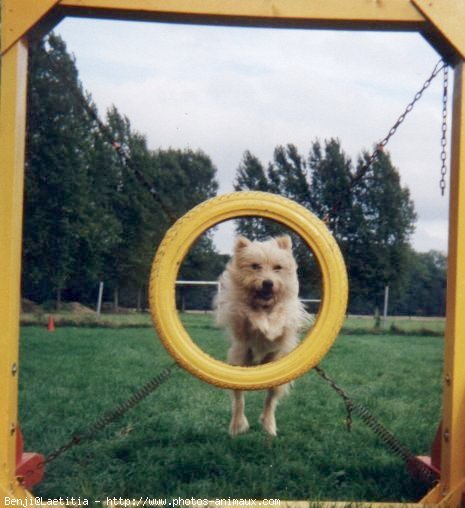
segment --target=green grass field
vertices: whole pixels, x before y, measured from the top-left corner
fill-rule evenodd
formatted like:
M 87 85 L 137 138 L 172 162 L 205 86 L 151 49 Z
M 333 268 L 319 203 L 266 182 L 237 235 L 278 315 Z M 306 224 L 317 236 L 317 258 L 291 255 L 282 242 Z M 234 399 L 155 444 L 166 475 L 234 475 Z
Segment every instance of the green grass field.
M 134 312 L 115 314 L 105 314 L 98 315 L 94 312 L 79 313 L 64 311 L 51 313 L 42 311 L 38 313 L 22 313 L 20 323 L 24 326 L 46 325 L 49 315 L 53 315 L 56 323 L 68 326 L 80 326 L 110 328 L 152 328 L 150 314 Z M 348 316 L 344 324 L 343 331 L 350 334 L 379 333 L 417 334 L 442 336 L 444 330 L 445 318 L 405 317 L 389 317 L 386 322 L 382 322 L 380 328 L 375 330 L 375 319 L 371 316 Z M 210 323 L 209 313 L 189 313 L 184 315 L 188 322 L 192 318 L 192 323 L 195 327 L 203 319 Z
M 172 377 L 156 392 L 120 420 L 99 434 L 94 442 L 85 442 L 69 451 L 47 467 L 45 480 L 33 493 L 44 497 L 79 496 L 95 500 L 107 497 L 255 498 L 396 501 L 418 499 L 424 492 L 423 486 L 410 479 L 401 460 L 396 457 L 355 417 L 352 433 L 346 431 L 344 403 L 313 371 L 296 381 L 290 396 L 283 400 L 278 410 L 278 438 L 270 439 L 257 424 L 264 393 L 249 393 L 246 401 L 251 431 L 232 440 L 228 435 L 229 399 L 227 392 L 203 383 L 177 368 Z M 28 326 L 21 329 L 20 419 L 27 449 L 48 453 L 88 426 L 172 361 L 150 328 L 120 328 L 58 327 L 53 334 L 41 327 Z M 402 441 L 417 454 L 427 454 L 437 426 L 441 409 L 442 338 L 436 336 L 373 334 L 367 333 L 341 335 L 321 366 L 357 400 L 365 404 Z M 223 332 L 214 328 L 210 316 L 185 316 L 186 326 L 195 340 L 216 357 L 224 357 L 227 347 Z

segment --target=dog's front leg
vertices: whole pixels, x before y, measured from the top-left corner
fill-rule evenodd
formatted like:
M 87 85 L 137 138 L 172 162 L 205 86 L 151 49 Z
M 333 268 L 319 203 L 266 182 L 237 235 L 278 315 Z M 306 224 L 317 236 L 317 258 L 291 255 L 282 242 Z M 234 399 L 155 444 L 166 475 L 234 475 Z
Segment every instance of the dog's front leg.
M 234 390 L 231 392 L 232 408 L 232 416 L 229 428 L 229 434 L 233 437 L 241 433 L 246 432 L 249 428 L 249 424 L 245 414 L 245 399 L 244 392 L 240 390 Z M 229 351 L 228 352 L 228 363 L 235 365 L 246 365 L 250 363 L 248 357 L 248 349 L 242 342 L 234 342 Z
M 264 406 L 263 411 L 260 417 L 260 420 L 264 428 L 270 435 L 275 436 L 277 435 L 277 430 L 275 414 L 276 408 L 278 404 L 279 399 L 288 391 L 289 384 L 285 384 L 273 388 L 269 390 L 266 397 Z
M 291 383 L 287 383 L 272 388 L 268 390 L 260 420 L 266 432 L 267 432 L 272 436 L 277 436 L 277 428 L 275 414 L 276 408 L 280 398 L 288 392 L 291 385 Z M 273 358 L 267 359 L 266 362 L 279 360 L 289 352 L 284 350 L 275 354 Z
M 231 394 L 232 402 L 232 416 L 229 428 L 229 434 L 233 437 L 241 433 L 246 432 L 249 428 L 249 424 L 244 412 L 245 406 L 245 401 L 244 392 L 240 390 L 233 390 Z

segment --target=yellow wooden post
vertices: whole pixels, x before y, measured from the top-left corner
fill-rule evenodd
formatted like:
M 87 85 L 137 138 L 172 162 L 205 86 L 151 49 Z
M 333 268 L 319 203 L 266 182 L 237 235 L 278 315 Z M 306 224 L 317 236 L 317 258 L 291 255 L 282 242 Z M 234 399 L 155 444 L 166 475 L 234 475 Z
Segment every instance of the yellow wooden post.
M 20 301 L 20 276 L 23 198 L 24 152 L 27 70 L 27 45 L 25 41 L 19 41 L 2 57 L 0 109 L 0 152 L 1 160 L 0 183 L 0 350 L 0 378 L 1 382 L 0 399 L 0 494 L 2 500 L 8 496 L 24 497 L 25 493 L 17 484 L 15 478 L 15 466 L 17 415 L 18 349 Z
M 361 28 L 382 29 L 419 30 L 437 47 L 446 52 L 456 64 L 455 75 L 449 239 L 449 255 L 444 390 L 444 402 L 441 483 L 423 501 L 433 504 L 442 502 L 444 506 L 458 506 L 465 491 L 465 323 L 465 33 L 463 26 L 465 11 L 463 0 L 261 0 L 170 0 L 22 0 L 2 0 L 2 66 L 0 106 L 0 440 L 0 507 L 4 497 L 25 498 L 28 494 L 15 480 L 15 458 L 17 415 L 17 396 L 21 245 L 24 165 L 24 147 L 27 65 L 27 37 L 31 28 L 44 28 L 44 24 L 67 14 L 84 14 L 93 16 L 197 22 L 246 23 L 271 26 L 290 26 L 357 29 Z
M 443 432 L 441 468 L 442 472 L 442 495 L 453 494 L 458 489 L 463 490 L 465 474 L 465 323 L 465 66 L 463 62 L 455 68 L 455 77 L 453 107 L 453 119 L 450 197 L 448 275 L 445 366 Z

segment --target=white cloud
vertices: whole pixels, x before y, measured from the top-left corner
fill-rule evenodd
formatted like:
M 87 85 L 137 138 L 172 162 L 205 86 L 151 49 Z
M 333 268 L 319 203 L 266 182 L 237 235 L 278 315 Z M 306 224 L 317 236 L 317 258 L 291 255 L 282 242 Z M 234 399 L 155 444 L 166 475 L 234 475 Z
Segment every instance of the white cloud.
M 447 228 L 444 228 L 444 222 L 440 220 L 424 220 L 419 225 L 417 229 L 416 244 L 419 251 L 440 250 L 443 245 L 447 245 L 448 235 Z
M 235 170 L 245 150 L 249 149 L 267 163 L 277 144 L 295 143 L 305 155 L 314 138 L 339 137 L 344 148 L 354 159 L 361 149 L 369 149 L 384 136 L 431 71 L 439 57 L 418 34 L 408 34 L 256 29 L 113 22 L 67 19 L 58 28 L 76 57 L 81 79 L 103 113 L 112 104 L 129 117 L 134 128 L 145 134 L 151 147 L 183 147 L 200 148 L 210 155 L 218 168 L 222 192 L 231 190 Z M 438 76 L 388 145 L 394 163 L 400 170 L 402 182 L 410 188 L 419 217 L 413 244 L 417 250 L 446 249 L 447 223 L 447 198 L 441 198 L 439 192 L 439 143 L 441 111 L 441 81 Z

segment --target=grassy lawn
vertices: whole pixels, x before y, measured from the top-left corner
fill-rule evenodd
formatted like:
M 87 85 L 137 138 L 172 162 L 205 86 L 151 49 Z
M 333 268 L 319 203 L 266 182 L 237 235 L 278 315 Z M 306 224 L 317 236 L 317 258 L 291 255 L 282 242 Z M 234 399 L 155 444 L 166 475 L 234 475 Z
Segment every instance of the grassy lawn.
M 382 321 L 378 332 L 383 333 L 388 333 L 397 332 L 401 334 L 411 334 L 442 335 L 444 332 L 445 322 L 445 318 L 409 317 L 403 317 L 395 316 L 387 318 L 386 322 Z M 344 323 L 344 330 L 349 333 L 356 332 L 368 331 L 372 330 L 375 325 L 375 319 L 371 316 L 349 316 Z
M 150 313 L 141 313 L 135 312 L 115 314 L 105 313 L 99 316 L 94 312 L 78 313 L 64 311 L 60 312 L 22 313 L 21 322 L 23 326 L 39 325 L 46 326 L 49 315 L 53 315 L 55 322 L 61 325 L 72 326 L 107 327 L 112 328 L 135 328 L 152 327 Z M 379 329 L 375 330 L 375 321 L 373 316 L 348 316 L 344 324 L 343 330 L 347 333 L 365 333 L 373 331 L 375 333 L 385 333 L 442 335 L 444 331 L 445 318 L 407 317 L 389 317 L 385 322 L 381 322 Z M 188 313 L 183 316 L 186 322 L 195 326 L 200 322 L 211 323 L 211 313 L 199 313 Z
M 278 408 L 278 437 L 270 440 L 257 424 L 264 393 L 248 393 L 246 402 L 251 431 L 232 440 L 228 435 L 229 399 L 227 392 L 207 385 L 178 369 L 162 387 L 119 421 L 100 433 L 95 441 L 84 443 L 65 454 L 47 467 L 45 480 L 33 493 L 44 497 L 77 496 L 98 499 L 108 497 L 255 498 L 414 501 L 423 494 L 423 488 L 408 477 L 402 463 L 355 417 L 353 432 L 346 432 L 344 406 L 336 394 L 312 372 L 297 380 L 290 396 Z M 27 326 L 21 331 L 20 418 L 27 449 L 47 453 L 66 442 L 72 434 L 84 429 L 171 362 L 152 329 L 58 327 L 53 334 L 41 327 Z M 443 343 L 441 338 L 424 336 L 376 335 L 364 334 L 341 335 L 321 366 L 359 401 L 363 402 L 402 441 L 416 453 L 427 454 L 439 420 Z M 195 340 L 214 356 L 223 357 L 227 347 L 222 331 L 215 329 L 208 315 L 185 317 L 186 326 Z

